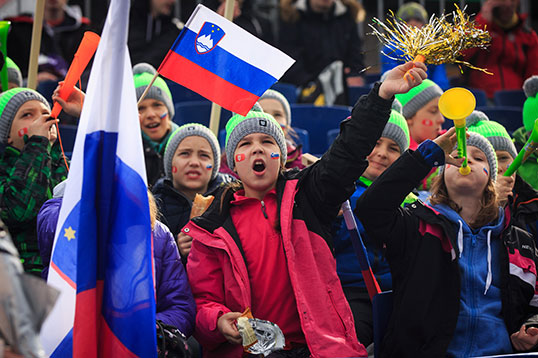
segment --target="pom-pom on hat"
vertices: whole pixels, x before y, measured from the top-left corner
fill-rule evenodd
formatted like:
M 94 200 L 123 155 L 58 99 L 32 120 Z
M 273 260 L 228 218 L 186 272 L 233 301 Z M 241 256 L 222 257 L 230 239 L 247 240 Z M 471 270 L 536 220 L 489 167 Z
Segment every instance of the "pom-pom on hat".
M 175 112 L 174 105 L 171 93 L 165 81 L 161 78 L 157 77 L 144 99 L 155 99 L 164 103 L 167 108 L 170 120 L 174 117 Z M 156 72 L 155 68 L 151 65 L 147 63 L 139 63 L 133 67 L 133 72 L 136 92 L 137 100 L 141 97 L 143 93 L 153 78 Z
M 467 117 L 466 122 L 469 131 L 478 133 L 482 135 L 487 139 L 488 139 L 493 146 L 494 150 L 500 150 L 508 152 L 512 156 L 513 160 L 517 156 L 517 152 L 514 144 L 504 126 L 494 121 L 490 121 L 486 114 L 480 111 L 473 111 L 470 116 Z
M 429 102 L 435 98 L 440 97 L 443 93 L 442 89 L 432 81 L 428 79 L 424 79 L 421 84 L 413 88 L 406 93 L 400 94 L 396 94 L 396 98 L 401 104 L 403 108 L 402 113 L 405 118 L 409 119 L 415 115 L 418 110 L 419 110 Z
M 255 133 L 263 133 L 269 135 L 274 138 L 281 151 L 280 162 L 284 165 L 287 159 L 287 147 L 285 137 L 282 129 L 278 122 L 269 114 L 262 112 L 251 110 L 245 117 L 237 114 L 230 118 L 226 125 L 226 139 L 225 148 L 227 159 L 227 164 L 232 171 L 235 168 L 234 155 L 236 148 L 241 139 L 250 134 Z
M 274 99 L 278 101 L 283 105 L 284 111 L 286 115 L 287 126 L 291 126 L 291 112 L 290 105 L 287 99 L 279 92 L 272 89 L 268 89 L 259 99 L 259 100 L 266 99 Z
M 190 136 L 198 136 L 206 139 L 209 143 L 213 153 L 213 162 L 211 180 L 215 179 L 218 174 L 220 166 L 220 157 L 221 155 L 219 142 L 215 135 L 206 127 L 197 123 L 191 123 L 180 126 L 170 136 L 166 145 L 163 160 L 166 177 L 172 180 L 172 162 L 176 151 L 182 140 Z
M 50 107 L 48 102 L 41 94 L 34 90 L 22 87 L 18 87 L 4 92 L 0 95 L 0 143 L 7 143 L 13 121 L 17 112 L 22 105 L 28 101 L 35 100 L 42 102 L 50 111 Z
M 13 83 L 17 85 L 17 87 L 22 87 L 23 85 L 23 81 L 22 74 L 19 67 L 18 68 L 17 64 L 8 57 L 6 57 L 6 62 L 8 74 L 8 81 L 9 83 Z
M 538 100 L 537 96 L 538 90 L 538 76 L 532 76 L 525 80 L 523 85 L 523 89 L 527 98 L 524 103 L 523 110 L 523 124 L 527 132 L 531 132 L 534 126 L 535 121 L 538 117 Z
M 386 125 L 381 135 L 381 137 L 389 138 L 390 139 L 397 143 L 400 149 L 400 153 L 402 153 L 409 148 L 410 138 L 409 130 L 407 123 L 405 119 L 400 113 L 393 109 L 390 116 L 389 120 Z

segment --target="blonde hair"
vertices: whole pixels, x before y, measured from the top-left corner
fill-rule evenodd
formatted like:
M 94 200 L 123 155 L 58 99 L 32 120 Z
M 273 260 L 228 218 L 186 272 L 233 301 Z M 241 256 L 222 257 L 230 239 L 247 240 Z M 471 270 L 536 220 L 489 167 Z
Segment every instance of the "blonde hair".
M 495 190 L 495 186 L 491 178 L 489 178 L 480 201 L 480 208 L 473 222 L 468 223 L 471 228 L 476 229 L 488 224 L 497 219 L 499 214 L 498 211 L 497 195 Z M 436 176 L 432 181 L 430 201 L 431 205 L 445 204 L 458 213 L 460 213 L 462 209 L 457 203 L 450 199 L 444 178 L 444 170 L 440 175 Z
M 159 219 L 159 211 L 154 197 L 149 189 L 148 188 L 147 194 L 148 192 L 148 198 L 150 215 L 151 225 L 152 230 L 153 230 L 155 225 L 155 221 Z

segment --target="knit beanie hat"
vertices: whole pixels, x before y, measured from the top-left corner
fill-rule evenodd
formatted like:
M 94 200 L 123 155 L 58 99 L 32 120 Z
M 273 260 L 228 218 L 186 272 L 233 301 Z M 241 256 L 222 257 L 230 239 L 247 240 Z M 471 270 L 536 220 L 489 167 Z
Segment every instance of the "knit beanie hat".
M 408 149 L 410 141 L 410 136 L 408 127 L 407 123 L 405 119 L 400 113 L 393 109 L 390 116 L 389 120 L 386 125 L 381 135 L 381 137 L 389 138 L 398 144 L 401 153 Z
M 12 83 L 16 83 L 17 87 L 22 87 L 23 83 L 23 80 L 21 72 L 18 66 L 8 57 L 6 57 L 6 62 L 8 74 L 8 82 Z
M 161 78 L 157 77 L 144 99 L 155 99 L 164 103 L 167 108 L 170 120 L 174 117 L 175 111 L 171 93 L 165 81 Z M 156 72 L 155 68 L 151 65 L 147 63 L 139 63 L 133 67 L 133 71 L 137 100 L 141 97 L 143 93 L 153 78 Z
M 523 124 L 527 132 L 531 132 L 534 126 L 535 121 L 538 117 L 538 100 L 537 96 L 538 90 L 538 76 L 534 75 L 536 76 L 532 76 L 526 80 L 523 85 L 523 89 L 527 98 L 524 103 L 523 110 Z
M 469 131 L 479 133 L 488 139 L 493 146 L 494 150 L 501 150 L 507 152 L 514 158 L 518 155 L 514 144 L 504 126 L 494 121 L 490 121 L 486 114 L 480 111 L 473 111 L 470 116 L 467 117 L 466 122 Z
M 274 118 L 269 114 L 262 112 L 251 110 L 245 117 L 237 114 L 230 118 L 226 125 L 226 139 L 225 148 L 228 166 L 232 170 L 235 168 L 234 155 L 236 148 L 241 139 L 250 134 L 255 133 L 263 133 L 269 135 L 274 138 L 281 151 L 280 159 L 282 164 L 286 163 L 287 157 L 287 147 L 285 137 L 282 128 Z
M 3 92 L 0 96 L 0 143 L 7 143 L 13 121 L 17 112 L 22 105 L 28 101 L 35 100 L 42 102 L 50 110 L 49 102 L 38 92 L 27 88 L 19 87 Z
M 220 146 L 216 137 L 207 127 L 197 123 L 189 123 L 181 126 L 171 133 L 166 145 L 163 160 L 166 177 L 172 180 L 172 163 L 175 152 L 183 139 L 190 136 L 199 136 L 206 139 L 208 141 L 213 153 L 213 163 L 211 179 L 212 181 L 218 174 L 220 166 L 220 158 L 221 154 L 220 150 Z
M 414 2 L 409 2 L 402 5 L 398 10 L 396 16 L 406 22 L 407 22 L 413 19 L 421 21 L 423 23 L 428 23 L 428 16 L 427 12 L 423 6 L 418 3 Z
M 421 84 L 413 88 L 406 93 L 400 94 L 396 94 L 395 96 L 403 107 L 402 113 L 406 119 L 409 119 L 415 115 L 415 113 L 433 99 L 441 96 L 443 92 L 439 86 L 429 79 L 424 79 Z
M 401 102 L 399 101 L 395 98 L 392 103 L 391 108 L 391 109 L 396 111 L 400 114 L 402 114 L 403 108 Z
M 286 115 L 287 125 L 290 126 L 291 124 L 291 112 L 290 105 L 287 99 L 280 92 L 270 89 L 268 89 L 259 99 L 259 100 L 266 99 L 274 99 L 278 101 L 283 105 L 284 111 Z

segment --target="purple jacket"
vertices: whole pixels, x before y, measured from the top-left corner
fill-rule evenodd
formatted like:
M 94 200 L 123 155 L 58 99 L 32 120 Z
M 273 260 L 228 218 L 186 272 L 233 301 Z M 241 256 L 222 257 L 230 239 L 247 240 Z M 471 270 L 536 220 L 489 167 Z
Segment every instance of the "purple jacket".
M 195 304 L 184 268 L 181 262 L 177 247 L 172 235 L 166 226 L 157 220 L 153 228 L 156 289 L 156 319 L 160 320 L 167 324 L 175 326 L 188 337 L 193 333 L 195 319 Z M 39 249 L 45 268 L 42 273 L 43 278 L 47 278 L 55 231 L 59 214 L 62 198 L 54 198 L 45 202 L 37 217 L 37 232 Z

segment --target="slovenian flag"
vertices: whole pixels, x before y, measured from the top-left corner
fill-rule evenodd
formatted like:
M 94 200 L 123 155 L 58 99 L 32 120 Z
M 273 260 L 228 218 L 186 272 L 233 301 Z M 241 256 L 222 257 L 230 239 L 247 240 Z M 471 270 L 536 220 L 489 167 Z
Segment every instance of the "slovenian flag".
M 112 0 L 89 80 L 86 96 L 77 134 L 72 161 L 56 231 L 48 282 L 61 291 L 61 295 L 43 327 L 41 337 L 48 357 L 156 357 L 155 298 L 153 274 L 151 227 L 143 152 L 132 69 L 127 47 L 130 0 Z
M 261 95 L 284 74 L 295 61 L 284 53 L 262 41 L 233 23 L 200 4 L 196 8 L 158 69 L 160 74 L 196 92 L 223 107 L 233 112 L 246 115 Z

